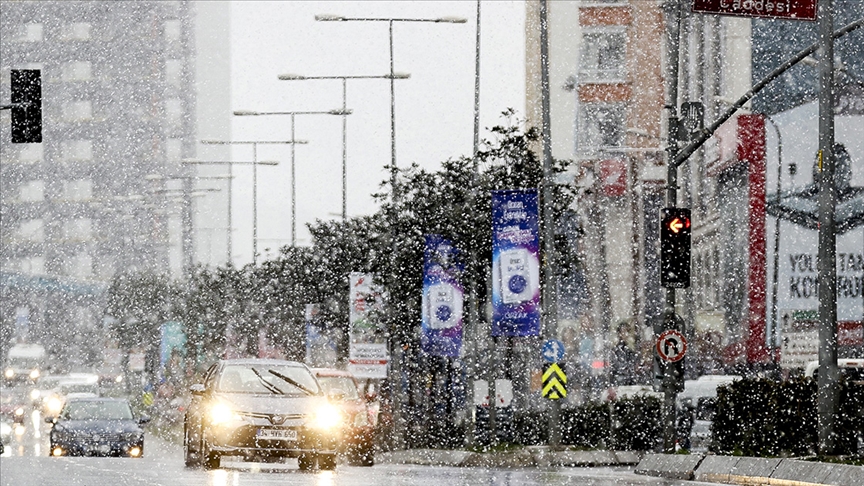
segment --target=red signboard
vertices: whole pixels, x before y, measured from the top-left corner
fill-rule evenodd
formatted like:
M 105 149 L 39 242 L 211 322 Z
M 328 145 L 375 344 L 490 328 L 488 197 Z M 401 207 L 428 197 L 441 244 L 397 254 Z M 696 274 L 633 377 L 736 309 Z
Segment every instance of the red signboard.
M 625 193 L 627 185 L 627 168 L 625 160 L 616 159 L 600 160 L 600 177 L 602 185 L 603 195 L 610 197 L 620 197 Z
M 817 19 L 817 0 L 692 0 L 692 11 L 697 12 L 749 17 L 760 17 L 804 20 L 813 21 Z

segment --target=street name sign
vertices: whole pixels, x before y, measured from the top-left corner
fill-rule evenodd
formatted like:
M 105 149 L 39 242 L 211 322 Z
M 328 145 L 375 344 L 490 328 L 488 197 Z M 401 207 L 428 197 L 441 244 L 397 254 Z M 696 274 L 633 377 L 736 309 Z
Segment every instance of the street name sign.
M 691 10 L 695 12 L 747 17 L 757 17 L 813 21 L 817 20 L 817 0 L 692 0 Z
M 682 333 L 676 330 L 666 330 L 658 337 L 656 345 L 656 350 L 661 359 L 668 362 L 676 362 L 681 360 L 685 356 L 687 345 L 686 339 Z
M 542 377 L 543 386 L 542 391 L 542 396 L 549 399 L 555 400 L 566 397 L 567 394 L 565 384 L 566 386 L 567 379 L 566 375 L 562 368 L 556 363 L 551 363 L 545 370 Z

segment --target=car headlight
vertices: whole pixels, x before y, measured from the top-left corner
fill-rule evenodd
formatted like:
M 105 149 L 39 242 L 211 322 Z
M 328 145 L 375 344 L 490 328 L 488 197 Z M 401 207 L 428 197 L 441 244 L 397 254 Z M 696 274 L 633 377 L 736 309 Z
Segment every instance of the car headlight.
M 15 373 L 13 369 L 9 368 L 7 368 L 4 373 L 4 376 L 8 379 L 10 379 L 14 377 L 15 375 Z
M 15 409 L 14 414 L 19 417 L 23 416 L 24 412 L 24 411 L 23 407 L 19 407 Z
M 232 421 L 241 421 L 242 417 L 238 414 L 228 405 L 224 403 L 215 403 L 210 410 L 210 424 L 216 425 L 226 423 Z
M 63 404 L 62 400 L 55 396 L 53 396 L 47 399 L 46 405 L 47 409 L 52 415 L 56 415 L 61 411 Z
M 32 400 L 37 400 L 39 399 L 41 394 L 40 391 L 41 390 L 35 389 L 31 391 L 30 396 Z
M 312 419 L 311 424 L 314 428 L 321 430 L 330 430 L 338 426 L 342 420 L 342 413 L 338 408 L 331 404 L 327 403 L 320 406 L 315 412 Z
M 117 383 L 121 383 L 123 380 L 123 375 L 118 375 L 115 379 L 114 381 Z
M 12 432 L 12 427 L 6 423 L 4 422 L 0 422 L 0 436 L 10 436 Z
M 35 380 L 39 378 L 40 374 L 40 373 L 38 369 L 34 369 L 29 373 L 29 377 L 31 380 Z

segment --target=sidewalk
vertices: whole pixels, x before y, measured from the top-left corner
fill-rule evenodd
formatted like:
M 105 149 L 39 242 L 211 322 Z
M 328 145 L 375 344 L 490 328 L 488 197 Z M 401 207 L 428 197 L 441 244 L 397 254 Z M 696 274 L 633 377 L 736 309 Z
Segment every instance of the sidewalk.
M 657 454 L 632 451 L 607 451 L 603 450 L 583 451 L 553 451 L 543 446 L 531 446 L 512 451 L 481 453 L 461 450 L 417 449 L 388 452 L 376 455 L 376 462 L 381 463 L 460 467 L 511 468 L 556 467 L 635 466 L 635 473 L 672 479 L 744 485 L 799 486 L 855 486 L 864 485 L 864 467 L 848 465 L 790 459 L 688 454 Z

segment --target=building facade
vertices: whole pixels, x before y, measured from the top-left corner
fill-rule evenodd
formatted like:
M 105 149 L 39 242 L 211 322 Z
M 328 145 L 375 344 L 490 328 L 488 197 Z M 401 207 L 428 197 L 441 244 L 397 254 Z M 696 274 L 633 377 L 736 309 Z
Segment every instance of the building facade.
M 102 326 L 98 294 L 116 274 L 128 271 L 151 271 L 180 277 L 193 263 L 190 194 L 183 182 L 190 173 L 181 161 L 195 154 L 195 103 L 192 24 L 189 1 L 101 2 L 50 2 L 8 1 L 0 11 L 0 65 L 3 99 L 8 99 L 10 69 L 40 69 L 42 74 L 43 143 L 11 145 L 8 112 L 4 112 L 0 158 L 2 205 L 0 264 L 4 276 L 2 314 L 4 344 L 16 336 L 23 339 L 21 321 L 27 321 L 28 340 L 43 341 L 55 352 L 68 344 L 68 335 L 90 337 Z M 92 295 L 76 295 L 74 288 L 90 288 Z
M 664 292 L 659 283 L 659 211 L 665 206 L 666 88 L 665 79 L 668 66 L 667 9 L 680 2 L 598 1 L 548 2 L 548 23 L 552 150 L 554 158 L 573 161 L 569 182 L 580 192 L 574 208 L 583 227 L 581 264 L 590 305 L 572 322 L 559 322 L 559 327 L 571 335 L 567 350 L 577 348 L 581 367 L 590 367 L 589 373 L 623 384 L 649 380 L 651 325 L 663 312 Z M 678 293 L 679 311 L 691 331 L 698 329 L 708 342 L 695 341 L 695 348 L 710 357 L 730 338 L 726 321 L 722 250 L 737 243 L 723 239 L 742 237 L 740 233 L 719 231 L 730 221 L 746 221 L 746 216 L 729 212 L 715 181 L 705 176 L 707 146 L 680 168 L 678 206 L 693 208 L 693 287 Z M 703 101 L 708 122 L 717 117 L 726 99 L 739 97 L 750 88 L 750 19 L 691 14 L 683 8 L 677 102 Z M 530 1 L 527 6 L 527 124 L 540 127 L 539 1 Z M 608 373 L 615 360 L 615 350 L 639 356 L 621 373 Z M 710 371 L 714 364 L 691 359 L 691 372 Z

